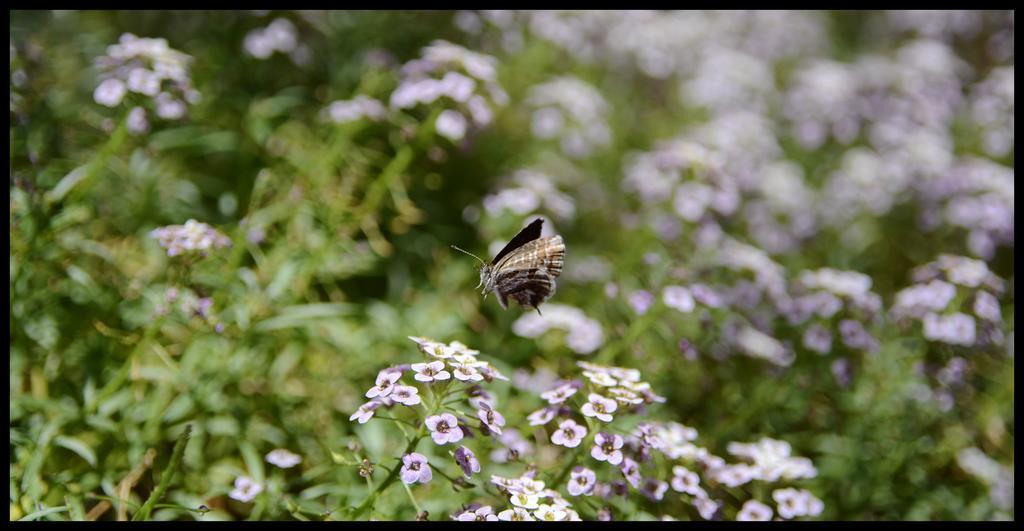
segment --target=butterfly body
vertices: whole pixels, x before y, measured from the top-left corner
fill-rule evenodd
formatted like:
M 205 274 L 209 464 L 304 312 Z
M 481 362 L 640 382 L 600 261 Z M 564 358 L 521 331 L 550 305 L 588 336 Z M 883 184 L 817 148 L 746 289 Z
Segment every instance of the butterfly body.
M 561 273 L 564 261 L 565 247 L 562 236 L 540 237 L 542 219 L 537 219 L 522 230 L 501 250 L 489 264 L 481 261 L 479 288 L 483 287 L 482 293 L 485 297 L 489 292 L 496 292 L 499 303 L 506 310 L 509 298 L 526 307 L 532 307 L 540 313 L 539 305 L 555 294 L 556 285 L 555 280 Z

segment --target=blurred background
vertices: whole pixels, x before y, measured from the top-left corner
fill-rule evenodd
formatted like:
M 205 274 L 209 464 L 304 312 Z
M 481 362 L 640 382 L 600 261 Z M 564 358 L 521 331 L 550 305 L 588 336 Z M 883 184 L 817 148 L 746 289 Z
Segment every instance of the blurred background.
M 10 518 L 118 518 L 122 503 L 91 514 L 103 500 L 141 503 L 156 484 L 186 423 L 194 428 L 177 475 L 154 519 L 312 518 L 366 496 L 358 471 L 331 458 L 357 440 L 374 459 L 398 455 L 384 428 L 349 422 L 380 368 L 421 360 L 408 336 L 464 342 L 511 378 L 497 393 L 511 425 L 537 407 L 536 392 L 583 360 L 637 368 L 666 401 L 649 414 L 697 428 L 702 445 L 721 453 L 729 442 L 777 437 L 814 462 L 819 474 L 804 485 L 825 502 L 825 519 L 1013 519 L 1013 340 L 1014 12 L 312 12 L 50 12 L 10 13 Z M 567 243 L 565 270 L 542 318 L 479 296 L 475 261 L 448 248 L 451 243 L 488 258 L 537 215 Z M 281 446 L 304 458 L 252 505 L 227 497 L 237 475 L 271 476 L 260 456 Z M 152 231 L 194 219 L 230 240 L 172 253 Z M 435 485 L 422 503 L 439 516 L 474 496 Z M 380 518 L 412 518 L 404 493 L 394 488 L 376 504 Z M 635 500 L 637 518 L 659 514 L 654 506 Z M 151 466 L 122 488 L 152 448 Z

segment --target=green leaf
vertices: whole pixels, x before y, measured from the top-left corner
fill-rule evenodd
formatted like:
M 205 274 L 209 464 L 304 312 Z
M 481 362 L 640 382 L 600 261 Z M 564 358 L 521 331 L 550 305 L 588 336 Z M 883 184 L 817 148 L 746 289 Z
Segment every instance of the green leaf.
M 48 515 L 53 514 L 64 512 L 68 510 L 66 506 L 60 506 L 58 507 L 54 507 L 37 511 L 23 517 L 18 521 L 34 521 Z
M 69 450 L 81 457 L 93 467 L 97 465 L 97 459 L 95 454 L 89 446 L 80 440 L 72 437 L 60 435 L 54 438 L 54 444 Z

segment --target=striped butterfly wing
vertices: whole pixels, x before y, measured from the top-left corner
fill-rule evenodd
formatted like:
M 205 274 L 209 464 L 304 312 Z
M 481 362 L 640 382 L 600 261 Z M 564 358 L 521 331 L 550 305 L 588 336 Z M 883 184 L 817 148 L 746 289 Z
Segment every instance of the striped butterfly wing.
M 561 235 L 530 241 L 508 255 L 495 266 L 495 283 L 499 301 L 503 308 L 507 308 L 507 299 L 511 298 L 523 306 L 536 308 L 554 294 L 556 287 L 555 278 L 561 274 L 564 261 L 565 247 Z

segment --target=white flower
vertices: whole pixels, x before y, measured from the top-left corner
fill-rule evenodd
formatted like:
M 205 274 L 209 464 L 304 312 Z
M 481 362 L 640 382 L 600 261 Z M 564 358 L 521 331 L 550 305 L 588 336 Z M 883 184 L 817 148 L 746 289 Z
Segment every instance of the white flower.
M 665 305 L 669 307 L 685 313 L 691 312 L 695 307 L 695 301 L 689 290 L 685 287 L 672 285 L 674 286 L 668 286 L 663 289 L 662 296 Z
M 414 379 L 418 381 L 424 382 L 441 381 L 450 379 L 451 375 L 448 371 L 444 370 L 445 365 L 442 361 L 437 360 L 429 363 L 417 363 L 411 364 L 411 369 L 416 372 Z
M 565 384 L 551 390 L 541 393 L 541 397 L 547 400 L 550 404 L 554 405 L 563 403 L 570 397 L 577 392 L 577 388 L 570 384 Z
M 511 509 L 507 509 L 498 513 L 498 519 L 504 521 L 535 521 L 535 519 L 528 510 L 520 507 L 516 507 Z
M 229 497 L 244 503 L 252 501 L 259 493 L 263 491 L 263 487 L 248 476 L 239 476 L 234 483 L 234 489 L 229 493 Z
M 399 385 L 395 385 L 388 397 L 395 402 L 409 406 L 413 406 L 421 403 L 421 399 L 418 393 L 418 389 L 411 386 Z
M 380 397 L 382 398 L 387 396 L 393 391 L 394 385 L 401 377 L 401 373 L 394 371 L 389 371 L 385 370 L 380 372 L 376 379 L 375 386 L 369 389 L 364 395 L 368 398 Z
M 356 412 L 351 415 L 349 419 L 350 421 L 357 420 L 360 424 L 364 424 L 374 415 L 374 411 L 384 403 L 380 400 L 374 399 L 360 406 Z
M 556 409 L 549 407 L 545 407 L 528 415 L 527 420 L 531 426 L 535 426 L 547 424 L 549 422 L 555 417 Z
M 673 477 L 671 481 L 671 487 L 678 492 L 685 493 L 696 496 L 702 490 L 699 485 L 699 478 L 696 473 L 682 466 L 675 465 L 672 470 L 673 472 Z
M 435 123 L 435 128 L 438 134 L 447 138 L 453 141 L 461 140 L 465 135 L 467 127 L 467 122 L 465 117 L 457 111 L 449 110 L 444 110 L 438 117 Z
M 272 464 L 280 468 L 292 468 L 301 462 L 301 456 L 293 453 L 286 449 L 280 448 L 268 453 L 265 458 L 267 462 Z
M 574 420 L 569 419 L 562 422 L 557 430 L 552 434 L 551 441 L 552 443 L 570 448 L 578 447 L 587 433 L 586 428 L 577 424 Z
M 510 498 L 510 502 L 514 505 L 526 509 L 537 509 L 539 506 L 539 496 L 523 493 L 515 493 Z
M 565 520 L 568 515 L 567 511 L 548 504 L 541 504 L 534 512 L 534 514 L 538 520 L 545 521 L 560 521 Z
M 94 92 L 94 101 L 102 105 L 109 107 L 115 107 L 121 102 L 127 91 L 126 87 L 124 82 L 118 79 L 107 79 L 98 85 Z
M 756 500 L 747 500 L 737 515 L 737 521 L 767 521 L 771 520 L 772 514 L 772 509 L 768 506 Z
M 595 417 L 604 422 L 611 422 L 613 417 L 610 413 L 616 411 L 617 405 L 616 401 L 592 392 L 588 397 L 588 402 L 582 406 L 581 411 L 585 416 L 591 417 Z
M 926 314 L 923 319 L 923 332 L 926 339 L 957 345 L 970 346 L 974 344 L 976 339 L 976 330 L 974 318 L 964 313 L 956 312 L 949 315 L 939 315 L 932 313 Z

